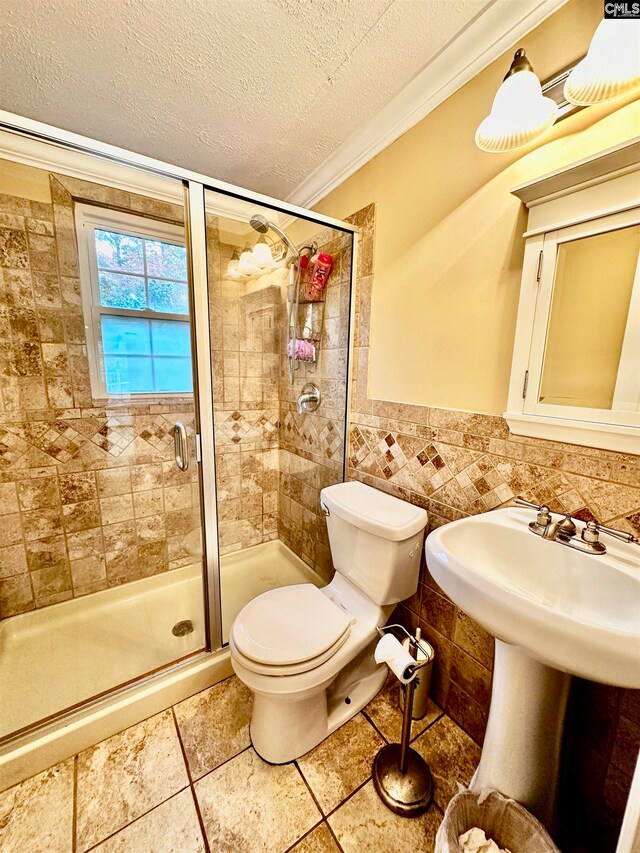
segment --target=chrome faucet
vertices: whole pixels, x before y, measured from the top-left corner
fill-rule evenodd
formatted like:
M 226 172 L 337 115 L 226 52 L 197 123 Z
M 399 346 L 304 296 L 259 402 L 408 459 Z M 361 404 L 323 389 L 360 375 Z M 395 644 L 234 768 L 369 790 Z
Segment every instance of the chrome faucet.
M 302 388 L 302 392 L 299 396 L 297 402 L 297 411 L 299 415 L 316 411 L 320 404 L 321 400 L 321 394 L 319 388 L 313 383 L 308 383 Z
M 563 519 L 558 521 L 553 522 L 551 511 L 547 505 L 537 505 L 522 498 L 518 497 L 514 501 L 517 505 L 536 509 L 538 513 L 535 521 L 530 522 L 529 529 L 537 535 L 549 540 L 554 541 L 561 535 L 569 539 L 577 534 L 577 529 L 573 521 L 570 513 L 566 513 Z
M 558 542 L 562 544 L 593 555 L 601 555 L 606 553 L 606 546 L 599 540 L 599 534 L 604 533 L 624 542 L 635 544 L 640 544 L 640 539 L 627 532 L 605 526 L 594 520 L 588 521 L 578 537 L 577 530 L 570 513 L 566 513 L 563 519 L 554 522 L 549 507 L 545 505 L 538 505 L 517 496 L 514 501 L 517 505 L 537 510 L 536 520 L 529 523 L 529 530 L 545 539 Z

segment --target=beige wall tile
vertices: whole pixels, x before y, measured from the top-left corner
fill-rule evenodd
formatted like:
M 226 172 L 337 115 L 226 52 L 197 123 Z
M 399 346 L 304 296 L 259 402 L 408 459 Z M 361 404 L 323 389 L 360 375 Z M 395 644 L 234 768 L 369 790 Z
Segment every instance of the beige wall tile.
M 94 528 L 66 534 L 66 540 L 69 557 L 72 561 L 88 557 L 101 555 L 104 551 L 101 528 Z
M 70 533 L 93 528 L 100 517 L 99 512 L 99 505 L 97 500 L 92 500 L 79 503 L 64 505 L 62 509 L 63 513 L 64 527 L 66 532 Z
M 5 515 L 17 512 L 19 508 L 16 485 L 15 483 L 10 482 L 8 483 L 0 483 L 0 515 Z
M 110 497 L 100 498 L 100 511 L 103 524 L 107 525 L 128 520 L 134 518 L 134 513 L 133 502 L 131 494 Z
M 95 474 L 92 472 L 81 472 L 59 476 L 59 483 L 61 500 L 63 504 L 69 504 L 82 502 L 95 499 L 97 496 Z
M 29 540 L 26 544 L 26 554 L 29 570 L 33 570 L 63 563 L 68 561 L 68 557 L 66 544 L 64 536 L 62 534 L 55 536 L 42 539 Z
M 124 495 L 132 492 L 131 476 L 129 466 L 116 468 L 100 470 L 96 472 L 98 491 L 100 498 Z
M 162 469 L 162 465 L 158 464 L 151 464 L 149 465 L 137 465 L 131 466 L 131 478 L 133 491 L 140 491 L 162 487 L 163 482 Z
M 29 573 L 25 573 L 5 578 L 0 578 L 0 618 L 3 618 L 28 611 L 33 609 L 35 605 L 32 589 L 31 581 Z
M 45 477 L 28 480 L 21 480 L 18 484 L 18 495 L 20 506 L 23 511 L 27 511 L 47 507 L 58 506 L 60 501 L 57 485 L 57 478 L 55 477 Z
M 145 491 L 133 493 L 133 506 L 135 518 L 138 519 L 159 514 L 164 511 L 163 489 L 153 489 Z
M 0 578 L 4 578 L 22 574 L 27 572 L 27 564 L 25 546 L 21 543 L 16 545 L 0 548 Z

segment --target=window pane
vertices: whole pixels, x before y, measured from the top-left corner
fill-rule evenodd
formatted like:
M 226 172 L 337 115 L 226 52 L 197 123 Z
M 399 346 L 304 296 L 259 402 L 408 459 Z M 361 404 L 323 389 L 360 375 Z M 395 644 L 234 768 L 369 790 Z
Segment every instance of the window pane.
M 186 358 L 156 358 L 154 362 L 155 386 L 156 391 L 161 392 L 185 392 L 193 390 L 191 363 L 190 359 Z
M 106 355 L 104 359 L 106 386 L 109 394 L 146 393 L 153 392 L 153 382 L 152 361 L 150 357 L 140 357 L 114 356 Z
M 144 278 L 136 276 L 105 272 L 99 272 L 100 303 L 104 306 L 139 310 L 143 310 L 146 306 L 146 298 Z
M 189 311 L 187 283 L 154 279 L 148 279 L 149 297 L 149 306 L 151 310 L 161 312 L 188 315 Z
M 187 278 L 186 251 L 185 247 L 165 242 L 145 240 L 147 271 L 149 275 L 179 280 L 186 282 Z
M 103 348 L 104 354 L 151 355 L 149 320 L 132 317 L 101 316 L 101 323 Z
M 144 269 L 143 250 L 143 239 L 131 235 L 96 229 L 94 233 L 98 268 L 143 273 Z
M 167 320 L 151 320 L 152 348 L 154 355 L 175 355 L 190 358 L 191 353 L 190 332 L 189 324 L 184 322 Z

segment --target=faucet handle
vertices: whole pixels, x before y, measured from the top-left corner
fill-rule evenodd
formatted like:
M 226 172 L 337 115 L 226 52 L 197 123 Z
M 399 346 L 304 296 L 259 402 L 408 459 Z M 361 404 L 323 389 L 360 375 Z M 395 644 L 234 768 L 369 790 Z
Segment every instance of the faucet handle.
M 514 499 L 514 503 L 520 506 L 531 508 L 536 510 L 541 511 L 543 507 L 532 502 L 522 498 L 518 496 Z
M 540 533 L 549 529 L 552 521 L 550 508 L 546 505 L 538 505 L 517 496 L 514 501 L 517 505 L 530 508 L 537 511 L 537 515 L 535 523 L 532 521 L 529 526 L 534 532 Z
M 600 530 L 598 522 L 592 520 L 587 522 L 582 531 L 581 537 L 583 541 L 592 544 L 597 544 L 599 541 L 599 532 Z
M 621 541 L 636 544 L 640 544 L 640 539 L 624 531 L 608 527 L 598 522 L 589 522 L 586 526 L 594 525 L 598 532 L 603 532 Z

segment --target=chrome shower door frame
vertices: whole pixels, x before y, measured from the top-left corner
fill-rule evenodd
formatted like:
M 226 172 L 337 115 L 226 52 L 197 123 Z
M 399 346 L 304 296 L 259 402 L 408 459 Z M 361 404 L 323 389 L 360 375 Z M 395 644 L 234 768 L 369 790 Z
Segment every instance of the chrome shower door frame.
M 208 652 L 220 649 L 222 645 L 222 619 L 217 507 L 213 385 L 211 354 L 211 336 L 206 241 L 205 201 L 203 183 L 188 180 L 185 184 L 186 238 L 189 260 L 189 272 L 191 281 L 192 349 L 195 355 L 194 378 L 197 432 L 196 437 L 196 456 L 200 466 L 199 486 L 204 567 L 204 603 Z

